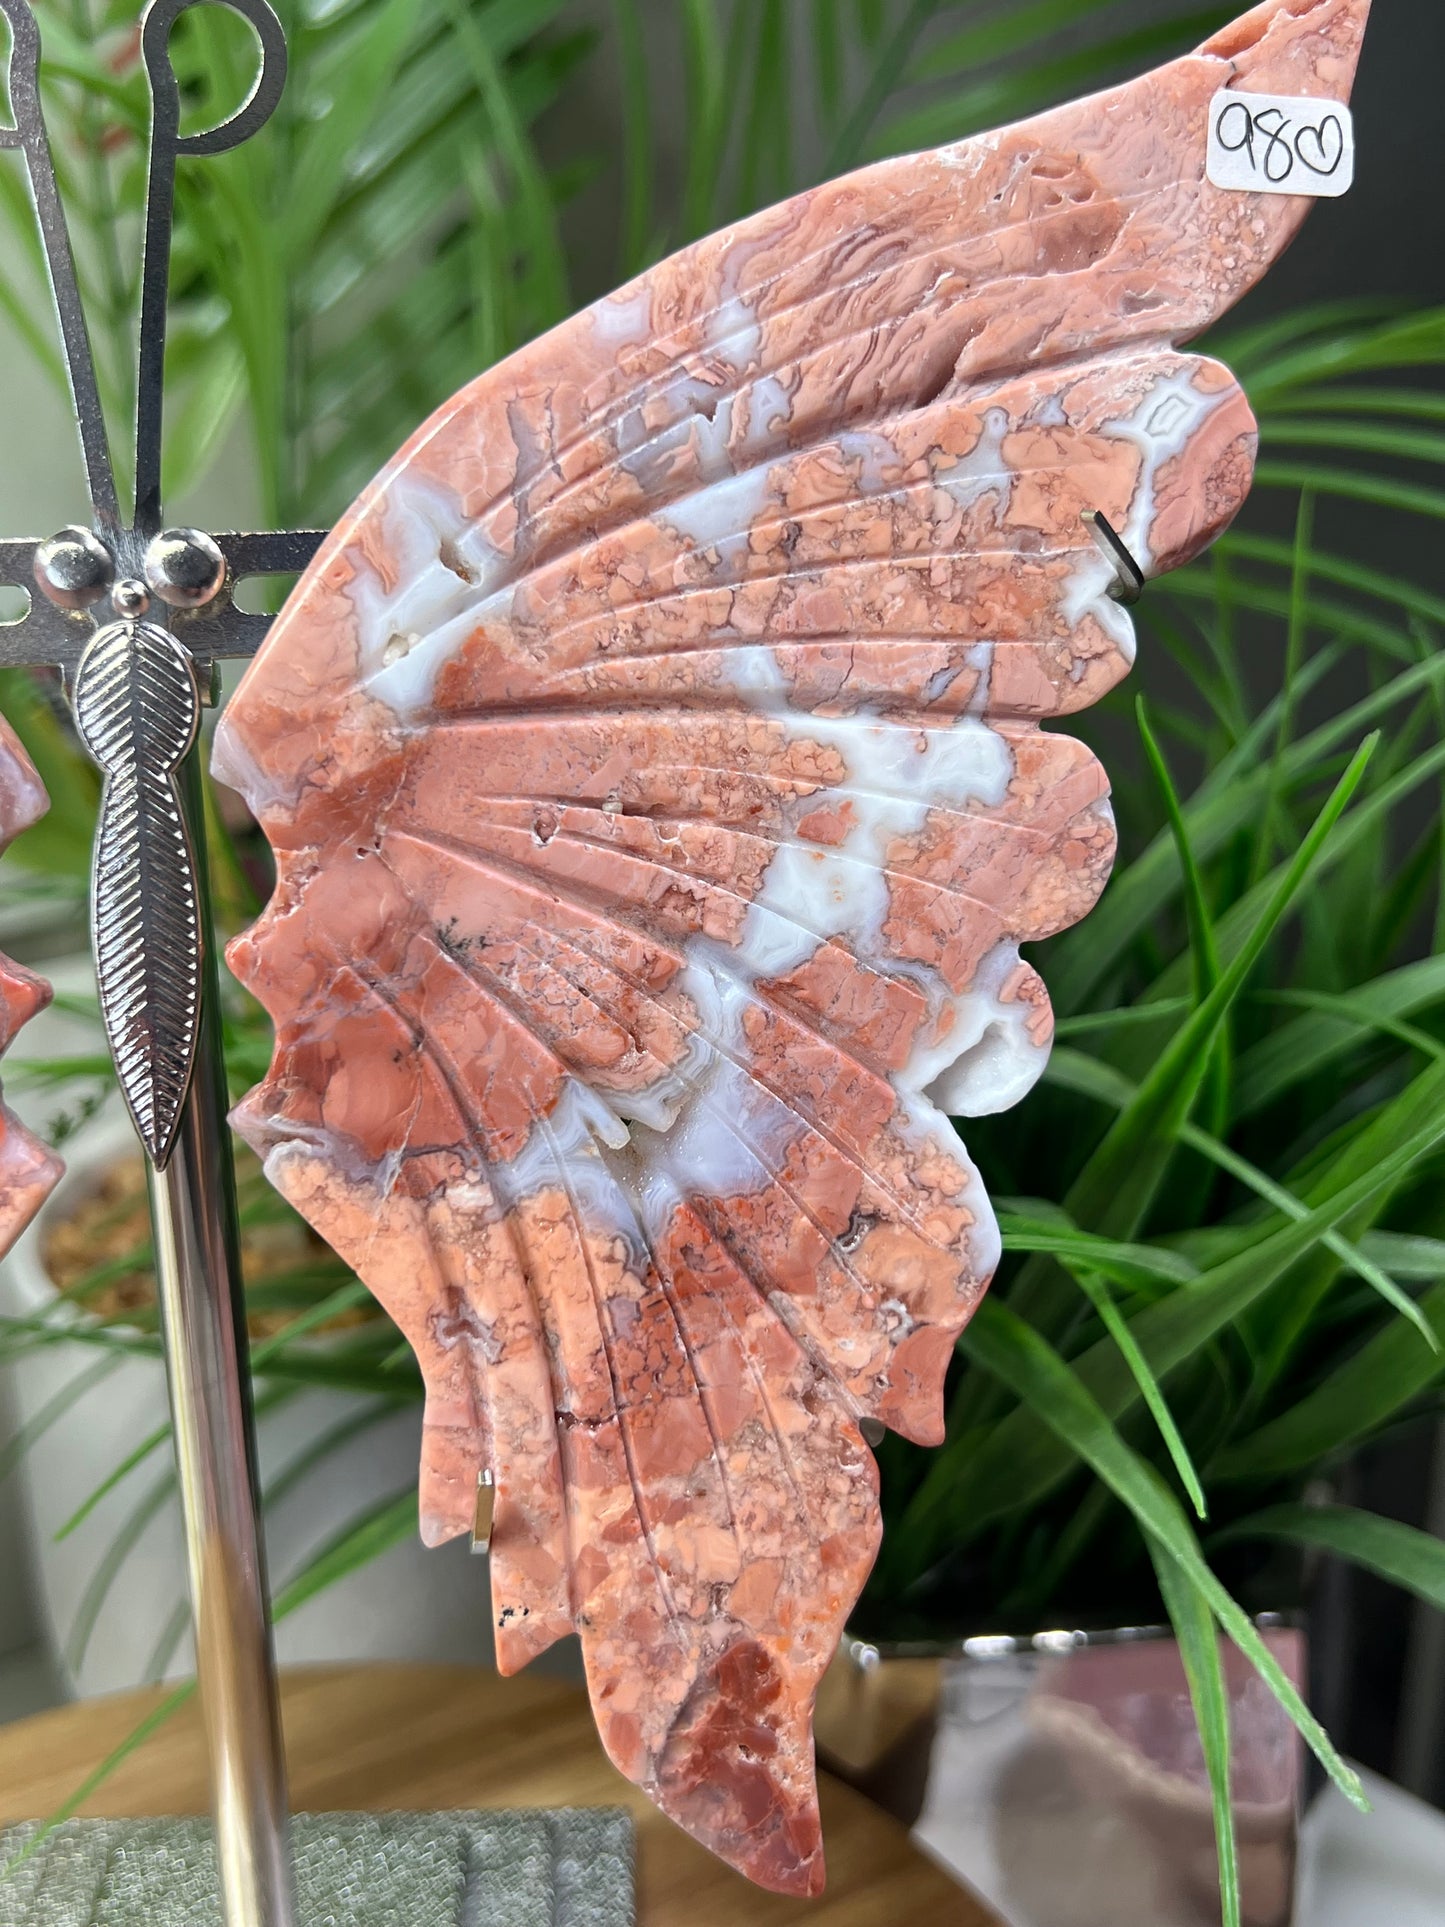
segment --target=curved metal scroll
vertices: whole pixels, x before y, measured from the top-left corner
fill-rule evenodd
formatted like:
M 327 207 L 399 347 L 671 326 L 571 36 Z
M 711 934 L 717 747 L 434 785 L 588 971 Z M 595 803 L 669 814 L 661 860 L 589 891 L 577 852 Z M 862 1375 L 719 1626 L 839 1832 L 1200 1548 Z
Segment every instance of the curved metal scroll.
M 213 156 L 241 144 L 266 124 L 282 96 L 288 64 L 284 31 L 268 0 L 151 0 L 141 19 L 142 51 L 153 104 L 142 277 L 137 399 L 135 529 L 143 540 L 160 528 L 164 355 L 176 164 L 180 155 Z M 90 341 L 39 93 L 40 33 L 30 0 L 0 0 L 0 12 L 11 28 L 7 83 L 15 123 L 0 127 L 0 147 L 20 150 L 26 159 L 59 320 L 97 530 L 112 541 L 121 531 L 121 515 Z M 196 4 L 221 4 L 248 22 L 260 42 L 260 65 L 250 93 L 238 109 L 217 127 L 184 136 L 179 132 L 180 92 L 169 54 L 169 36 L 180 15 Z
M 0 0 L 0 10 L 12 30 L 7 82 L 15 125 L 0 128 L 0 147 L 23 151 L 30 177 L 53 294 L 62 330 L 67 366 L 91 500 L 98 528 L 111 536 L 120 528 L 120 513 L 111 456 L 100 400 L 94 361 L 78 285 L 72 250 L 39 97 L 40 36 L 29 0 Z
M 282 96 L 287 70 L 287 52 L 283 28 L 267 0 L 215 0 L 247 21 L 260 42 L 261 64 L 249 95 L 232 116 L 213 128 L 182 137 L 179 131 L 180 94 L 169 52 L 169 35 L 182 13 L 207 0 L 151 0 L 142 17 L 142 53 L 152 97 L 153 113 L 143 259 L 137 401 L 135 527 L 143 536 L 155 533 L 161 525 L 161 467 L 164 356 L 176 162 L 180 155 L 215 155 L 243 143 L 266 124 Z

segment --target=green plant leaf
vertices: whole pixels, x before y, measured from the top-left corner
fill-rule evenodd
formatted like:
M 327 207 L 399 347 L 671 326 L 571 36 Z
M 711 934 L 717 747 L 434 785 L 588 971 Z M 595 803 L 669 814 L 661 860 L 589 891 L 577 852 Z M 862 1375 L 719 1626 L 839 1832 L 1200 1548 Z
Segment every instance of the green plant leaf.
M 1445 742 L 1439 742 L 1370 792 L 1339 826 L 1320 864 L 1320 877 L 1334 869 L 1345 857 L 1378 839 L 1390 814 L 1423 786 L 1445 771 Z M 1294 869 L 1293 861 L 1281 864 L 1252 888 L 1245 891 L 1216 925 L 1222 953 L 1231 959 L 1242 945 L 1250 942 L 1261 914 L 1273 901 L 1281 883 Z M 1187 977 L 1187 966 L 1177 959 L 1156 977 L 1154 987 L 1162 995 L 1174 994 Z M 1378 743 L 1381 739 L 1378 732 L 1370 741 Z
M 1386 574 L 1350 558 L 1312 547 L 1302 552 L 1295 546 L 1249 531 L 1234 529 L 1218 545 L 1225 556 L 1266 563 L 1283 570 L 1293 570 L 1298 561 L 1311 583 L 1327 581 L 1435 622 L 1445 622 L 1445 598 L 1403 576 Z M 1324 602 L 1312 591 L 1309 606 L 1328 621 L 1336 612 L 1336 605 Z M 1400 636 L 1392 633 L 1386 637 L 1388 652 L 1401 660 L 1408 660 Z M 1346 614 L 1345 605 L 1338 605 L 1338 613 Z
M 1268 1482 L 1329 1464 L 1384 1426 L 1445 1377 L 1445 1286 L 1437 1286 L 1423 1296 L 1419 1308 L 1436 1336 L 1437 1348 L 1428 1347 L 1413 1328 L 1392 1322 L 1355 1351 L 1346 1353 L 1308 1394 L 1252 1432 L 1227 1446 L 1209 1466 L 1210 1480 Z
M 169 1471 L 151 1484 L 131 1509 L 103 1553 L 83 1591 L 64 1641 L 63 1655 L 71 1674 L 79 1674 L 111 1587 L 150 1524 L 175 1497 L 175 1475 Z
M 1353 1508 L 1285 1503 L 1250 1516 L 1219 1532 L 1212 1543 L 1223 1544 L 1240 1539 L 1263 1537 L 1331 1552 L 1398 1585 L 1445 1612 L 1445 1543 L 1427 1533 L 1397 1521 Z
M 1136 720 L 1145 754 L 1159 789 L 1171 833 L 1178 850 L 1183 881 L 1192 966 L 1192 991 L 1195 1007 L 1201 1006 L 1218 985 L 1222 974 L 1219 951 L 1200 867 L 1191 846 L 1187 823 L 1165 758 L 1149 725 L 1144 697 L 1136 699 Z M 1204 1069 L 1203 1080 L 1208 1089 L 1208 1108 L 1214 1131 L 1222 1129 L 1228 1111 L 1231 1055 L 1229 1020 L 1227 1013 Z M 1281 730 L 1287 713 L 1281 710 Z
M 825 132 L 833 132 L 842 105 L 845 55 L 845 27 L 836 0 L 812 0 L 811 9 L 813 44 L 813 63 L 817 86 L 819 122 Z
M 1149 1410 L 1197 1516 L 1202 1520 L 1208 1515 L 1208 1505 L 1195 1467 L 1156 1377 L 1109 1293 L 1105 1282 L 1093 1274 L 1080 1272 L 1079 1282 L 1126 1363 Z
M 299 1348 L 274 1355 L 265 1363 L 265 1378 L 338 1391 L 369 1393 L 398 1392 L 421 1399 L 422 1388 L 413 1356 L 403 1342 L 398 1363 L 395 1328 L 378 1320 L 378 1333 L 385 1333 L 383 1351 L 372 1337 L 351 1345 L 334 1344 L 321 1351 Z M 123 1356 L 161 1360 L 164 1352 L 158 1336 L 134 1331 L 128 1324 L 114 1326 L 86 1323 L 64 1326 L 0 1316 L 0 1335 L 18 1334 L 18 1342 L 6 1346 L 0 1355 L 9 1363 L 25 1357 L 29 1350 L 60 1345 L 80 1345 Z
M 1179 1131 L 1179 1143 L 1193 1149 L 1244 1185 L 1277 1211 L 1300 1222 L 1309 1216 L 1308 1207 L 1286 1186 L 1275 1182 L 1263 1171 L 1206 1130 L 1186 1122 Z M 1122 1112 L 1135 1097 L 1135 1087 L 1118 1071 L 1078 1053 L 1065 1049 L 1054 1051 L 1046 1075 L 1048 1081 L 1079 1092 Z M 1427 1343 L 1434 1347 L 1436 1338 L 1417 1305 L 1361 1247 L 1337 1231 L 1323 1233 L 1319 1242 L 1336 1255 L 1398 1312 L 1416 1326 Z M 1242 1225 L 1232 1241 L 1243 1249 L 1258 1236 L 1257 1224 Z
M 1352 1180 L 1372 1178 L 1391 1163 L 1401 1144 L 1418 1131 L 1429 1137 L 1445 1119 L 1445 1063 L 1433 1059 L 1394 1099 L 1369 1118 L 1358 1120 L 1342 1138 L 1328 1161 L 1329 1183 L 1348 1187 Z M 1338 1274 L 1339 1260 L 1325 1247 L 1311 1251 L 1292 1275 L 1290 1291 L 1279 1294 L 1269 1307 L 1267 1319 L 1253 1311 L 1248 1328 L 1256 1350 L 1255 1401 L 1262 1399 L 1279 1378 L 1309 1334 L 1316 1311 L 1324 1303 Z M 1367 1208 L 1356 1213 L 1358 1233 L 1388 1200 L 1403 1171 L 1386 1184 L 1373 1186 Z M 1304 1189 L 1306 1201 L 1319 1193 L 1316 1185 Z
M 1390 1038 L 1427 1057 L 1438 1060 L 1445 1056 L 1445 1043 L 1418 1027 L 1377 1009 L 1366 998 L 1307 989 L 1286 989 L 1273 994 L 1273 1000 L 1281 1004 L 1340 1016 L 1363 1031 Z
M 280 1621 L 341 1578 L 369 1563 L 416 1531 L 416 1493 L 412 1488 L 362 1510 L 314 1554 L 273 1600 L 273 1618 Z M 78 1810 L 132 1754 L 192 1696 L 196 1683 L 187 1681 L 147 1714 L 37 1831 L 24 1850 L 0 1870 L 0 1882 L 19 1868 L 53 1830 Z
M 1378 1231 L 1365 1233 L 1360 1245 L 1371 1259 L 1387 1267 L 1398 1276 L 1420 1280 L 1438 1281 L 1445 1278 L 1445 1241 L 1420 1235 Z
M 53 1535 L 55 1541 L 59 1542 L 70 1536 L 93 1512 L 98 1505 L 134 1470 L 170 1440 L 171 1426 L 168 1420 L 145 1437 L 129 1452 L 119 1460 Z M 107 1360 L 102 1363 L 112 1365 L 119 1361 Z
M 273 1615 L 279 1621 L 330 1586 L 417 1533 L 417 1499 L 415 1486 L 387 1497 L 362 1510 L 308 1560 L 304 1568 L 276 1592 Z
M 1207 1598 L 1152 1535 L 1147 1541 L 1157 1583 L 1179 1646 L 1210 1786 L 1219 1870 L 1222 1927 L 1241 1927 L 1240 1877 L 1231 1788 L 1231 1753 L 1229 1699 L 1214 1620 Z
M 1398 1313 L 1415 1326 L 1426 1343 L 1433 1348 L 1439 1342 L 1420 1308 L 1366 1252 L 1336 1230 L 1323 1235 L 1321 1244 L 1343 1261 Z M 1185 1126 L 1181 1140 L 1199 1151 L 1286 1215 L 1301 1220 L 1308 1216 L 1308 1207 L 1289 1190 L 1272 1182 L 1263 1172 L 1216 1139 L 1195 1127 Z
M 105 1549 L 84 1590 L 65 1641 L 64 1656 L 71 1673 L 79 1674 L 113 1584 L 152 1522 L 176 1495 L 176 1475 L 172 1466 L 145 1490 L 119 1525 Z M 57 1531 L 55 1538 L 62 1539 L 171 1433 L 168 1425 L 137 1448 L 101 1482 L 72 1519 Z M 294 1395 L 294 1387 L 264 1389 L 256 1398 L 256 1414 L 261 1418 Z
M 17 1468 L 31 1448 L 59 1421 L 67 1416 L 75 1405 L 109 1377 L 121 1361 L 104 1356 L 70 1378 L 24 1423 L 13 1430 L 0 1448 L 0 1482 L 9 1477 Z
M 1445 1115 L 1436 1114 L 1382 1158 L 1373 1144 L 1365 1149 L 1366 1170 L 1346 1183 L 1333 1171 L 1319 1180 L 1308 1217 L 1256 1238 L 1246 1250 L 1203 1272 L 1192 1286 L 1140 1311 L 1130 1322 L 1134 1338 L 1159 1381 L 1246 1312 L 1326 1233 L 1378 1193 L 1387 1190 L 1427 1152 L 1445 1140 Z M 884 1570 L 894 1570 L 905 1551 L 911 1567 L 926 1568 L 946 1544 L 968 1544 L 994 1519 L 1036 1503 L 1070 1472 L 1073 1456 L 1038 1423 L 1038 1414 L 1022 1407 L 991 1425 L 982 1437 L 951 1426 L 948 1442 L 935 1453 L 902 1515 L 892 1548 L 884 1541 Z M 1139 1396 L 1136 1382 L 1111 1340 L 1106 1338 L 1072 1363 L 1082 1385 L 1112 1421 L 1126 1412 Z M 1434 1366 L 1438 1361 L 1411 1326 L 1398 1330 Z M 959 1344 L 966 1357 L 973 1357 L 974 1327 L 969 1326 Z M 1392 1134 L 1389 1119 L 1376 1123 L 1380 1139 Z
M 624 105 L 623 115 L 624 214 L 621 247 L 621 279 L 628 280 L 645 266 L 655 246 L 654 161 L 645 36 L 635 0 L 613 0 L 621 62 Z
M 0 1885 L 12 1877 L 31 1857 L 49 1836 L 68 1819 L 75 1815 L 125 1761 L 129 1758 L 186 1703 L 195 1691 L 195 1682 L 187 1682 L 169 1695 L 145 1716 L 76 1788 L 74 1792 L 38 1827 L 24 1848 L 0 1868 Z
M 991 77 L 900 115 L 872 145 L 873 152 L 895 152 L 956 140 L 984 129 L 1008 124 L 1057 101 L 1086 94 L 1112 79 L 1185 51 L 1233 15 L 1230 6 L 1212 8 L 1163 22 L 1148 23 L 1123 33 L 1105 33 L 1050 59 L 1043 51 L 1053 40 L 1042 23 L 1057 18 L 1072 26 L 1082 11 L 1103 10 L 1100 0 L 1073 0 L 1073 5 L 1016 9 L 1033 30 L 1025 44 L 1034 58 L 1012 62 Z M 996 44 L 1018 44 L 1018 37 L 1001 24 L 995 28 Z M 957 62 L 966 35 L 949 44 Z
M 1132 1288 L 1146 1287 L 1155 1282 L 1190 1283 L 1197 1275 L 1197 1268 L 1180 1255 L 1158 1246 L 1119 1242 L 1077 1230 L 1063 1211 L 1045 1221 L 1015 1209 L 999 1208 L 999 1224 L 1007 1248 L 1017 1252 L 1043 1252 Z
M 1143 695 L 1136 698 L 1136 721 L 1145 754 L 1159 788 L 1167 821 L 1179 855 L 1194 968 L 1194 1002 L 1197 1006 L 1215 989 L 1222 972 L 1201 872 L 1190 842 L 1188 826 L 1166 762 L 1149 723 L 1147 707 Z
M 714 224 L 728 131 L 728 74 L 723 35 L 715 0 L 681 0 L 680 10 L 683 33 L 685 87 L 688 106 L 689 141 L 683 199 L 684 239 L 706 233 Z
M 915 47 L 934 10 L 935 0 L 911 0 L 890 34 L 869 60 L 867 83 L 846 122 L 830 148 L 823 169 L 823 178 L 832 178 L 857 165 L 864 152 L 870 132 L 888 96 L 899 83 L 907 69 Z
M 264 1483 L 263 1508 L 267 1516 L 318 1468 L 398 1409 L 398 1400 L 384 1397 L 351 1411 L 310 1440 Z M 145 1668 L 147 1679 L 160 1682 L 191 1621 L 187 1601 L 179 1600 L 162 1628 Z M 338 1569 L 333 1576 L 338 1578 L 345 1575 Z
M 1434 519 L 1445 517 L 1445 491 L 1359 470 L 1342 470 L 1301 463 L 1262 462 L 1256 470 L 1257 486 L 1311 491 Z
M 1370 738 L 1360 749 L 1270 894 L 1210 992 L 1171 1039 L 1070 1190 L 1065 1205 L 1079 1224 L 1115 1236 L 1130 1237 L 1141 1223 L 1163 1175 L 1180 1128 L 1191 1109 L 1227 1015 L 1272 936 L 1328 842 L 1362 778 L 1378 738 Z
M 285 211 L 284 254 L 300 260 L 315 243 L 346 186 L 354 156 L 367 129 L 374 124 L 415 31 L 416 10 L 411 0 L 385 0 L 385 4 L 351 11 L 350 30 L 329 49 L 324 73 L 317 74 L 320 111 L 292 170 Z
M 1199 1595 L 1221 1627 L 1253 1665 L 1340 1790 L 1363 1811 L 1368 1808 L 1357 1774 L 1342 1760 L 1243 1610 L 1233 1601 L 1206 1564 L 1182 1511 L 1152 1468 L 1123 1442 L 1100 1405 L 1046 1342 L 1005 1307 L 984 1300 L 969 1330 L 971 1351 L 987 1369 L 1002 1380 L 1046 1428 L 1095 1472 L 1129 1510 L 1142 1532 Z
M 1445 954 L 1412 963 L 1351 991 L 1347 1011 L 1337 1005 L 1325 1011 L 1319 1008 L 1267 1036 L 1241 1056 L 1237 1068 L 1234 1102 L 1237 1117 L 1251 1117 L 1279 1100 L 1297 1086 L 1330 1067 L 1378 1025 L 1402 1021 L 1445 1001 Z
M 1143 854 L 1114 876 L 1102 900 L 1085 922 L 1053 945 L 1051 973 L 1062 1008 L 1077 1010 L 1118 965 L 1122 954 L 1181 886 L 1177 849 L 1165 828 Z M 1191 843 L 1199 862 L 1215 857 L 1242 828 L 1253 823 L 1267 780 L 1258 758 L 1273 731 L 1277 703 L 1265 708 L 1248 737 L 1217 763 L 1185 809 Z M 1316 774 L 1337 749 L 1436 682 L 1445 683 L 1445 657 L 1412 665 L 1293 744 L 1284 759 L 1290 783 Z M 1299 697 L 1315 687 L 1336 660 L 1322 650 L 1301 668 Z
M 556 207 L 548 180 L 515 107 L 494 54 L 466 0 L 444 0 L 464 59 L 468 64 L 494 136 L 513 179 L 521 203 L 529 239 L 528 273 L 534 285 L 537 310 L 551 320 L 563 320 L 571 307 L 565 254 L 557 224 Z M 403 9 L 409 18 L 413 10 L 410 0 L 402 0 Z
M 52 805 L 42 820 L 15 840 L 8 853 L 7 872 L 13 864 L 44 874 L 56 873 L 77 879 L 88 878 L 100 786 L 96 771 L 59 724 L 32 671 L 0 668 L 0 710 L 14 727 L 45 786 Z
M 238 347 L 225 339 L 207 352 L 192 378 L 172 385 L 180 390 L 179 408 L 172 404 L 170 425 L 164 445 L 163 484 L 166 500 L 189 492 L 206 474 L 234 426 L 245 400 L 245 366 Z

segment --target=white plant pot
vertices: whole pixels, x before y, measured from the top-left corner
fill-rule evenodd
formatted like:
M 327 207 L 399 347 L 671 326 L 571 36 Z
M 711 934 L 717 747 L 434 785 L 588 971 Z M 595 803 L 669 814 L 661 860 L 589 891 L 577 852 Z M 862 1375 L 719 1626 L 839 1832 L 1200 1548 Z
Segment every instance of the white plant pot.
M 120 1690 L 144 1683 L 161 1633 L 187 1596 L 180 1517 L 173 1489 L 155 1499 L 154 1510 L 117 1570 L 80 1663 L 67 1656 L 78 1619 L 114 1540 L 172 1470 L 168 1443 L 129 1472 L 71 1535 L 57 1541 L 56 1533 L 88 1497 L 162 1423 L 167 1410 L 164 1368 L 155 1358 L 122 1358 L 31 1443 L 17 1472 L 41 1619 L 63 1675 L 78 1696 Z M 491 1663 L 488 1567 L 460 1541 L 435 1552 L 410 1539 L 308 1601 L 276 1628 L 281 1664 L 399 1660 Z M 422 1410 L 419 1403 L 383 1417 L 313 1467 L 266 1514 L 266 1542 L 274 1590 L 357 1515 L 415 1480 Z M 89 1124 L 66 1148 L 68 1173 L 32 1228 L 0 1268 L 0 1311 L 27 1317 L 53 1306 L 57 1294 L 40 1260 L 46 1226 L 69 1212 L 134 1140 L 124 1119 L 111 1114 Z M 304 1390 L 257 1423 L 263 1486 L 319 1438 L 371 1401 L 349 1394 Z M 108 1355 L 80 1341 L 46 1346 L 9 1370 L 15 1421 L 27 1426 Z M 77 1048 L 73 1037 L 36 1036 L 42 1024 L 59 1030 L 75 1022 L 49 1013 L 27 1032 L 16 1057 Z M 166 1668 L 170 1675 L 191 1671 L 189 1634 Z

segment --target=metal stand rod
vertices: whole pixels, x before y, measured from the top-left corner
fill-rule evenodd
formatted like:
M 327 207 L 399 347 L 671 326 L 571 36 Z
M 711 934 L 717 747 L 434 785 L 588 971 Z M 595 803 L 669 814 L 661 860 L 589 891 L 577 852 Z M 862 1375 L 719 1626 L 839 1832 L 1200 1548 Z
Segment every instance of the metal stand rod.
M 198 1680 L 208 1742 L 223 1916 L 227 1927 L 291 1927 L 294 1919 L 285 1776 L 259 1506 L 231 1148 L 228 1128 L 213 938 L 209 924 L 197 750 L 191 751 L 178 782 L 197 860 L 203 914 L 201 1024 L 194 1071 L 175 1146 L 163 1172 L 149 1172 L 158 1283 L 192 1600 Z
M 71 526 L 44 543 L 0 542 L 0 579 L 33 588 L 28 616 L 0 637 L 3 661 L 63 666 L 80 735 L 106 777 L 93 868 L 93 908 L 100 1003 L 122 1091 L 149 1157 L 157 1277 L 189 1569 L 199 1683 L 208 1741 L 225 1927 L 292 1927 L 294 1916 L 279 1709 L 269 1625 L 214 948 L 207 888 L 201 779 L 194 743 L 201 691 L 218 656 L 251 653 L 266 625 L 233 608 L 235 579 L 303 565 L 317 538 L 294 534 L 227 537 L 225 550 L 200 530 L 162 530 L 161 461 L 167 301 L 177 160 L 221 153 L 250 138 L 274 112 L 285 82 L 286 35 L 270 0 L 226 0 L 258 38 L 261 63 L 248 98 L 224 122 L 198 133 L 181 134 L 181 88 L 168 51 L 177 18 L 200 0 L 146 0 L 140 48 L 152 98 L 137 391 L 135 515 L 124 524 L 75 264 L 42 107 L 40 34 L 31 0 L 0 0 L 9 42 L 0 77 L 11 120 L 0 119 L 0 150 L 18 148 L 25 159 L 60 325 L 90 491 L 93 527 Z

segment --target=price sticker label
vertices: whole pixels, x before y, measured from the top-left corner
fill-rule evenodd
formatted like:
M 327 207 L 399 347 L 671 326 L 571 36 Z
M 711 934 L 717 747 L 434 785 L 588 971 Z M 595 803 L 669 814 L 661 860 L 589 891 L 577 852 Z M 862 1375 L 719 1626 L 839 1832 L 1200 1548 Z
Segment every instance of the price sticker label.
M 1329 100 L 1244 93 L 1226 89 L 1214 95 L 1209 112 L 1207 179 L 1217 187 L 1234 190 L 1338 198 L 1353 185 L 1355 162 L 1353 119 L 1349 107 Z

